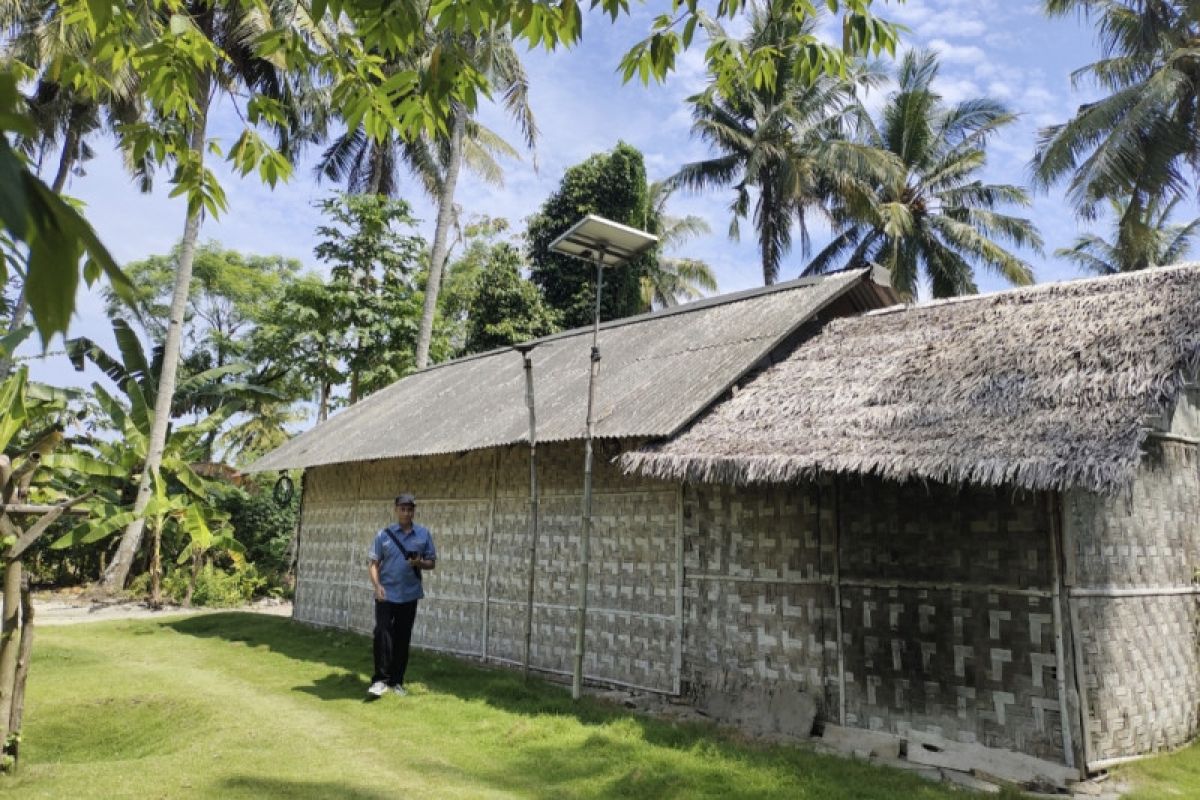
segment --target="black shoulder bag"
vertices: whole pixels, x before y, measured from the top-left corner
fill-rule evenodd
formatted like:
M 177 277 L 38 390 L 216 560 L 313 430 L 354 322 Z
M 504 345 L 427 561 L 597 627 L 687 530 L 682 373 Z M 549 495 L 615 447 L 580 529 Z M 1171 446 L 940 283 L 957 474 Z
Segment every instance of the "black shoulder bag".
M 391 539 L 403 557 L 406 561 L 418 554 L 411 553 L 410 551 L 406 550 L 390 527 L 386 527 L 385 531 Z M 422 581 L 422 569 L 413 566 L 412 568 L 418 581 Z

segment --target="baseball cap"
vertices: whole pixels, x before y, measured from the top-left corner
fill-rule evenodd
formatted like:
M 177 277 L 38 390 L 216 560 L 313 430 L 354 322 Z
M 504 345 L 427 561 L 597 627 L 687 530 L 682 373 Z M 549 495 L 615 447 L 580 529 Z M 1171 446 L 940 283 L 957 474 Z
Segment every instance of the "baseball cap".
M 401 493 L 395 497 L 394 505 L 397 506 L 406 505 L 410 505 L 415 507 L 416 503 L 414 494 L 408 493 Z

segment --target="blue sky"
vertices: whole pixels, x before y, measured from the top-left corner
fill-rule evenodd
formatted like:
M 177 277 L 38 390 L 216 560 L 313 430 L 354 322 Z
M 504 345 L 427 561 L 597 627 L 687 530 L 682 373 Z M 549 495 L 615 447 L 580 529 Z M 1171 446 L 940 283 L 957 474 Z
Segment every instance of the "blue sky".
M 708 156 L 704 145 L 690 137 L 690 115 L 684 99 L 705 85 L 701 43 L 680 59 L 677 72 L 663 85 L 622 84 L 615 68 L 625 50 L 648 30 L 652 13 L 635 7 L 634 15 L 615 24 L 595 13 L 585 19 L 583 43 L 572 50 L 527 53 L 524 60 L 532 83 L 531 99 L 541 132 L 535 170 L 530 159 L 505 164 L 506 184 L 496 188 L 466 174 L 456 195 L 465 215 L 480 214 L 508 218 L 515 228 L 556 188 L 564 169 L 623 140 L 643 150 L 651 179 L 667 177 L 682 164 Z M 1067 119 L 1092 94 L 1071 88 L 1070 72 L 1098 57 L 1092 30 L 1083 20 L 1045 18 L 1039 2 L 992 0 L 894 0 L 876 4 L 881 15 L 909 26 L 903 47 L 930 47 L 941 53 L 942 69 L 937 87 L 949 102 L 986 94 L 1005 102 L 1022 117 L 991 144 L 985 179 L 995 182 L 1026 184 L 1037 128 Z M 273 190 L 222 171 L 230 208 L 220 220 L 205 220 L 201 237 L 241 251 L 295 257 L 313 269 L 321 268 L 312 253 L 319 216 L 312 204 L 336 188 L 313 179 L 310 154 L 290 182 Z M 87 216 L 120 262 L 168 251 L 183 231 L 183 202 L 168 199 L 165 183 L 151 195 L 141 195 L 107 142 L 97 142 L 98 157 L 86 165 L 86 175 L 72 178 L 67 191 L 87 204 Z M 715 268 L 722 293 L 762 284 L 751 228 L 739 243 L 727 239 L 729 193 L 675 196 L 670 211 L 705 217 L 713 233 L 692 241 L 678 254 L 704 259 Z M 1027 254 L 1039 282 L 1079 277 L 1073 267 L 1048 255 L 1055 248 L 1069 244 L 1080 230 L 1058 190 L 1039 196 L 1025 213 L 1037 223 L 1046 242 L 1046 255 Z M 62 384 L 86 385 L 99 377 L 98 372 L 74 373 L 61 355 L 61 342 L 54 342 L 48 359 L 33 364 L 35 378 Z M 72 332 L 111 342 L 98 293 L 81 294 Z M 414 183 L 404 193 L 416 210 L 426 237 L 431 236 L 434 210 Z M 514 143 L 521 141 L 517 131 L 497 108 L 485 107 L 481 119 Z M 216 114 L 213 134 L 231 142 L 240 123 L 227 108 Z M 796 277 L 805 260 L 797 249 L 785 259 L 780 280 Z M 983 292 L 1005 288 L 1001 282 L 985 272 L 977 278 Z

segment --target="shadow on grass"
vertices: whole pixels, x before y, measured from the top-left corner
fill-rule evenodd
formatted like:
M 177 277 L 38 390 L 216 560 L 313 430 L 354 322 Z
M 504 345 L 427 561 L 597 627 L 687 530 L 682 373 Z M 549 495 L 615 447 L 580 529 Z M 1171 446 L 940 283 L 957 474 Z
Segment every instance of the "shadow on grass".
M 818 756 L 803 748 L 748 745 L 729 732 L 708 724 L 683 724 L 630 715 L 626 710 L 592 698 L 574 703 L 562 686 L 538 680 L 526 684 L 516 670 L 480 666 L 426 651 L 417 651 L 410 665 L 409 682 L 423 684 L 428 691 L 490 706 L 518 717 L 501 736 L 509 750 L 503 759 L 480 759 L 467 770 L 488 786 L 528 797 L 555 798 L 570 794 L 598 797 L 747 797 L 828 798 L 950 798 L 950 791 L 901 773 L 860 763 Z M 180 619 L 162 624 L 185 635 L 216 638 L 266 649 L 293 659 L 330 667 L 331 673 L 295 690 L 328 701 L 364 698 L 372 655 L 369 638 L 349 632 L 314 628 L 285 619 L 234 612 Z M 571 719 L 589 728 L 582 740 L 566 746 L 544 723 L 547 715 Z M 303 787 L 266 785 L 262 796 L 295 796 Z M 742 780 L 749 773 L 757 780 Z
M 390 800 L 394 795 L 347 786 L 336 782 L 307 781 L 275 779 L 244 775 L 231 777 L 221 781 L 222 795 L 247 796 L 257 798 L 278 798 L 292 800 L 299 798 L 338 798 L 342 800 Z

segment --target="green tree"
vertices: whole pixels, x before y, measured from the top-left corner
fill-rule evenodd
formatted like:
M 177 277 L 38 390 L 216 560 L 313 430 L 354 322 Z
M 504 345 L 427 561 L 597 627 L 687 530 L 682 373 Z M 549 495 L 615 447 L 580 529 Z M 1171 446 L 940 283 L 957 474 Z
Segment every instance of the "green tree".
M 759 247 L 764 284 L 777 281 L 783 260 L 791 249 L 794 230 L 799 232 L 803 254 L 809 254 L 809 218 L 823 213 L 829 201 L 862 192 L 894 169 L 894 160 L 877 150 L 850 139 L 867 117 L 856 96 L 859 89 L 878 86 L 882 76 L 874 66 L 855 65 L 847 76 L 811 76 L 796 68 L 809 54 L 801 42 L 816 30 L 818 16 L 797 17 L 785 3 L 753 4 L 749 29 L 742 43 L 746 53 L 769 52 L 769 69 L 776 77 L 771 81 L 758 80 L 750 63 L 737 79 L 730 80 L 721 70 L 710 73 L 710 84 L 703 92 L 692 97 L 693 135 L 708 143 L 716 153 L 710 158 L 684 165 L 667 184 L 695 191 L 732 188 L 730 237 L 739 237 L 741 221 L 750 215 Z
M 867 144 L 897 156 L 904 170 L 877 187 L 877 193 L 865 203 L 842 203 L 834 208 L 835 238 L 806 267 L 804 275 L 819 274 L 846 264 L 857 267 L 874 261 L 889 268 L 893 286 L 906 297 L 916 297 L 920 274 L 928 278 L 934 298 L 976 293 L 974 268 L 981 265 L 1014 285 L 1032 284 L 1033 274 L 1030 265 L 997 242 L 1004 242 L 1041 251 L 1042 241 L 1032 221 L 994 211 L 1001 204 L 1029 205 L 1029 196 L 1022 187 L 982 183 L 976 175 L 986 164 L 986 140 L 1016 119 L 1001 103 L 988 98 L 974 98 L 948 106 L 932 86 L 939 70 L 935 54 L 928 51 L 909 51 L 898 68 L 898 89 L 888 97 L 879 126 L 868 131 Z
M 558 315 L 546 306 L 536 286 L 521 275 L 523 263 L 519 250 L 511 244 L 504 242 L 487 244 L 477 241 L 467 252 L 463 259 L 478 262 L 477 277 L 468 317 L 464 354 L 476 353 L 507 346 L 550 334 L 558 330 Z
M 344 325 L 343 302 L 347 295 L 344 291 L 335 291 L 320 275 L 309 273 L 288 284 L 281 295 L 269 308 L 264 322 L 256 328 L 251 337 L 250 360 L 256 362 L 270 362 L 285 370 L 284 377 L 298 388 L 296 392 L 288 392 L 286 396 L 308 396 L 316 400 L 318 421 L 326 420 L 334 402 L 334 390 L 346 380 L 346 373 L 340 361 L 342 354 L 350 349 L 347 329 Z
M 649 217 L 647 182 L 642 153 L 622 141 L 612 152 L 594 155 L 567 170 L 558 188 L 528 221 L 527 238 L 532 281 L 540 288 L 548 306 L 562 315 L 563 326 L 570 328 L 590 325 L 594 315 L 595 291 L 595 268 L 590 263 L 551 252 L 550 244 L 586 214 L 595 214 L 635 228 L 646 229 Z M 641 307 L 641 280 L 648 272 L 657 254 L 651 252 L 605 274 L 601 302 L 601 316 L 606 320 L 637 314 Z
M 334 356 L 344 364 L 349 380 L 349 404 L 353 404 L 365 395 L 386 386 L 413 369 L 415 340 L 422 298 L 415 282 L 423 261 L 426 243 L 420 236 L 402 231 L 416 227 L 407 203 L 374 195 L 342 195 L 320 202 L 320 207 L 331 223 L 317 228 L 321 240 L 316 248 L 316 255 L 331 266 L 332 277 L 327 287 L 332 291 L 332 314 L 346 334 Z
M 150 501 L 165 442 L 181 349 L 181 337 L 190 291 L 194 259 L 203 213 L 215 214 L 225 206 L 224 195 L 204 164 L 205 154 L 220 145 L 208 139 L 209 112 L 219 92 L 235 103 L 247 95 L 246 113 L 250 122 L 268 121 L 276 130 L 279 150 L 269 148 L 253 128 L 247 127 L 231 147 L 230 158 L 243 175 L 256 169 L 269 184 L 291 173 L 287 155 L 296 143 L 296 85 L 305 73 L 282 69 L 283 65 L 263 50 L 263 39 L 295 18 L 294 3 L 248 5 L 235 0 L 191 0 L 166 21 L 176 38 L 172 44 L 177 59 L 170 79 L 182 82 L 182 88 L 169 89 L 163 102 L 153 104 L 155 113 L 140 139 L 134 137 L 125 143 L 133 163 L 145 163 L 146 151 L 161 141 L 174 143 L 176 193 L 189 195 L 177 262 L 166 333 L 163 342 L 163 360 L 147 456 L 135 509 L 138 513 L 125 532 L 120 545 L 103 578 L 102 585 L 111 590 L 124 585 L 146 521 L 140 512 Z
M 1100 275 L 1107 275 L 1176 263 L 1185 258 L 1200 227 L 1200 216 L 1184 224 L 1171 224 L 1170 216 L 1182 198 L 1177 197 L 1164 204 L 1156 197 L 1151 199 L 1140 215 L 1131 218 L 1128 213 L 1129 201 L 1110 200 L 1113 223 L 1110 241 L 1092 233 L 1080 235 L 1071 247 L 1057 249 L 1053 255 L 1073 262 L 1084 270 Z
M 247 46 L 227 59 L 205 34 L 222 8 L 176 0 L 117 4 L 71 2 L 65 22 L 87 35 L 88 48 L 55 68 L 85 94 L 101 95 L 113 64 L 129 64 L 144 99 L 157 116 L 171 120 L 170 131 L 133 126 L 120 134 L 137 162 L 178 164 L 174 180 L 196 210 L 207 204 L 213 213 L 221 208 L 220 188 L 203 164 L 203 138 L 194 135 L 207 119 L 207 98 L 216 84 L 232 88 L 236 81 L 209 81 L 218 67 L 248 62 L 243 56 L 265 57 L 288 68 L 289 74 L 320 78 L 330 84 L 329 102 L 353 130 L 361 123 L 372 138 L 382 140 L 391 130 L 411 138 L 431 129 L 446 132 L 455 102 L 472 111 L 489 88 L 485 75 L 467 56 L 467 41 L 491 30 L 503 30 L 532 47 L 552 49 L 579 41 L 583 18 L 578 4 L 525 0 L 504 4 L 473 0 L 424 8 L 414 5 L 390 8 L 381 18 L 376 0 L 236 6 L 248 10 L 247 23 L 272 22 L 259 36 L 253 24 L 223 26 Z M 0 235 L 22 245 L 33 314 L 43 340 L 67 328 L 87 253 L 89 283 L 103 272 L 120 281 L 120 271 L 81 215 L 52 194 L 10 145 L 10 134 L 33 135 L 34 125 L 19 101 L 18 83 L 30 80 L 48 65 L 2 61 L 0 71 Z M 841 48 L 806 33 L 796 42 L 809 54 L 794 65 L 803 74 L 837 74 L 857 55 L 895 49 L 898 29 L 871 14 L 872 0 L 828 0 L 832 13 L 845 13 L 845 42 Z M 707 12 L 691 0 L 654 19 L 649 35 L 634 45 L 620 61 L 624 79 L 663 80 L 674 68 L 677 55 L 690 47 Z M 736 42 L 720 38 L 709 42 L 704 55 L 715 71 L 732 79 L 748 67 L 758 80 L 771 81 L 769 49 L 748 53 Z M 247 127 L 230 156 L 242 173 L 255 169 L 270 182 L 286 172 L 286 164 Z M 388 75 L 384 67 L 419 48 L 426 26 L 465 33 L 464 37 L 447 37 L 419 67 Z M 256 88 L 249 93 L 246 121 L 281 123 L 298 118 Z M 328 35 L 324 22 L 339 24 L 343 14 L 358 29 L 358 36 Z M 614 20 L 630 10 L 622 0 L 599 0 L 599 7 Z M 800 18 L 816 13 L 812 0 L 788 0 Z M 719 6 L 716 18 L 736 17 L 745 7 L 739 2 Z
M 245 356 L 250 334 L 265 319 L 267 310 L 282 294 L 286 285 L 299 275 L 302 267 L 299 261 L 278 256 L 261 256 L 225 249 L 219 243 L 211 241 L 197 247 L 193 263 L 193 275 L 184 317 L 183 362 L 204 368 L 222 366 Z M 133 284 L 133 306 L 149 337 L 158 343 L 165 339 L 180 248 L 176 246 L 169 255 L 158 255 L 123 266 Z M 129 298 L 121 298 L 108 289 L 105 294 L 107 312 L 110 318 L 120 316 L 129 306 Z
M 1200 59 L 1195 46 L 1200 17 L 1200 4 L 1171 0 L 1149 2 L 1126 0 L 1045 0 L 1045 8 L 1052 17 L 1078 13 L 1095 21 L 1103 58 L 1073 73 L 1075 83 L 1091 80 L 1107 95 L 1079 107 L 1070 121 L 1042 129 L 1032 166 L 1035 180 L 1042 188 L 1067 180 L 1068 196 L 1080 216 L 1093 219 L 1109 200 L 1123 202 L 1122 224 L 1134 229 L 1144 224 L 1151 203 L 1187 193 L 1189 177 L 1195 179 L 1200 158 L 1200 119 L 1195 111 L 1200 100 Z M 1133 229 L 1125 237 L 1138 237 Z
M 91 395 L 101 416 L 100 435 L 74 438 L 74 452 L 54 456 L 49 465 L 82 477 L 81 485 L 95 494 L 85 505 L 92 515 L 53 545 L 59 547 L 97 542 L 128 526 L 140 513 L 149 521 L 152 536 L 150 560 L 152 602 L 159 603 L 162 573 L 161 550 L 163 532 L 177 526 L 183 534 L 207 542 L 222 522 L 213 504 L 218 487 L 197 474 L 192 465 L 211 458 L 211 441 L 238 405 L 230 400 L 193 425 L 171 425 L 161 462 L 153 480 L 153 495 L 149 503 L 139 508 L 137 497 L 148 459 L 163 353 L 158 347 L 149 358 L 132 328 L 121 319 L 114 319 L 113 330 L 120 354 L 114 356 L 85 336 L 67 341 L 67 352 L 78 369 L 86 359 L 99 367 L 119 390 L 115 396 L 98 383 L 93 383 Z M 183 377 L 174 394 L 173 417 L 211 404 L 213 396 L 229 394 L 231 388 L 219 381 L 223 376 L 247 366 L 234 364 Z
M 697 236 L 711 232 L 705 219 L 692 215 L 677 218 L 667 212 L 666 205 L 675 189 L 673 184 L 661 181 L 651 183 L 648 189 L 650 216 L 648 229 L 659 237 L 659 257 L 650 263 L 648 272 L 642 279 L 642 305 L 644 311 L 674 306 L 680 302 L 700 298 L 704 291 L 715 292 L 718 287 L 715 275 L 711 267 L 702 260 L 666 256 L 666 252 Z
M 431 248 L 428 273 L 416 347 L 416 367 L 422 370 L 428 363 L 438 299 L 444 269 L 449 250 L 449 233 L 456 216 L 454 201 L 457 183 L 468 145 L 467 131 L 481 127 L 471 117 L 471 110 L 461 102 L 450 105 L 449 135 L 437 143 L 438 159 L 441 166 L 437 198 L 438 211 Z M 455 33 L 449 37 L 458 40 L 466 55 L 492 87 L 500 92 L 503 103 L 521 129 L 527 147 L 532 150 L 536 143 L 537 130 L 528 98 L 528 79 L 512 42 L 511 35 L 502 28 L 493 28 L 485 32 L 465 37 Z M 473 140 L 480 140 L 477 132 Z

